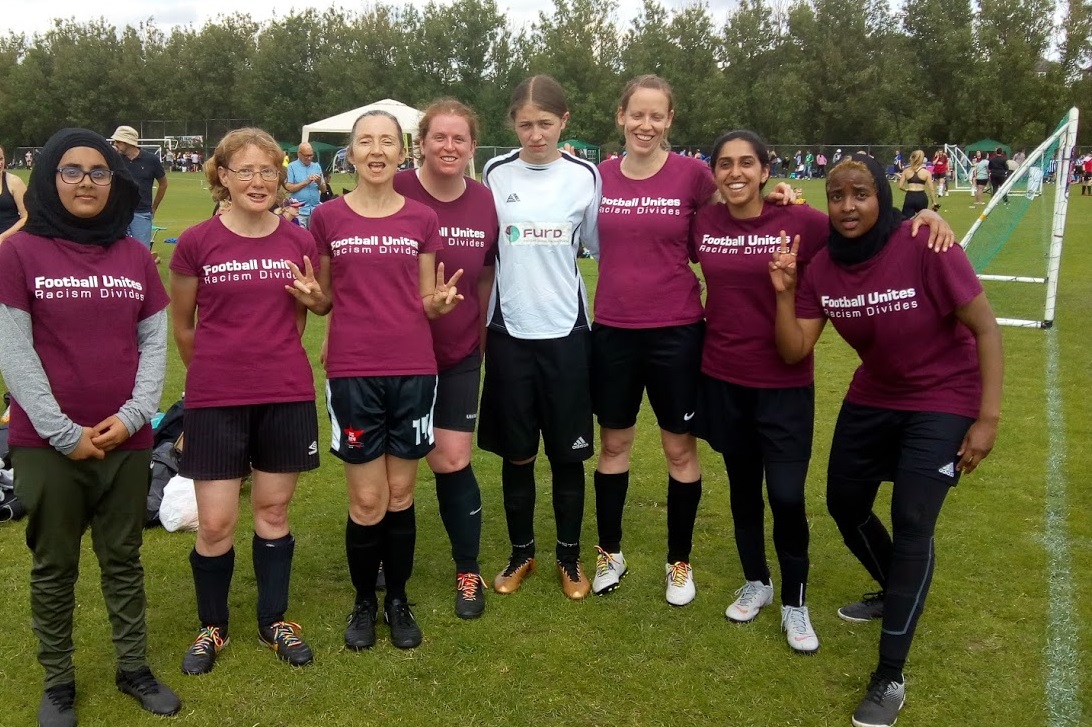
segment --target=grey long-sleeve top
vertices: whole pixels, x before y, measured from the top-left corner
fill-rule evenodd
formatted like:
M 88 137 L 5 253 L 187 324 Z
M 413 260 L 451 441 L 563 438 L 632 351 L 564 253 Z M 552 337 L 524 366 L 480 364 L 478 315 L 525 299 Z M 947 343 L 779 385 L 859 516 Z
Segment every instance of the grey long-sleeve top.
M 33 346 L 33 322 L 30 314 L 15 307 L 0 305 L 0 371 L 10 392 L 26 413 L 36 432 L 62 454 L 67 455 L 76 449 L 82 435 L 82 425 L 72 421 L 61 409 L 55 398 L 40 359 Z M 116 414 L 131 436 L 148 423 L 157 411 L 164 382 L 167 346 L 167 311 L 163 310 L 139 322 L 137 330 L 139 359 L 132 396 Z M 96 421 L 85 425 L 93 427 Z

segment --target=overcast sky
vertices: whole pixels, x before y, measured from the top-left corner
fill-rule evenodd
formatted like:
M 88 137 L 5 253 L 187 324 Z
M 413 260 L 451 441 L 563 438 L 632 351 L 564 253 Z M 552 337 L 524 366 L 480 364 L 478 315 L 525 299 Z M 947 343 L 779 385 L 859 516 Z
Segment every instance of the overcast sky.
M 198 28 L 222 14 L 245 13 L 260 22 L 275 16 L 310 7 L 324 9 L 334 5 L 348 11 L 369 6 L 373 3 L 334 2 L 330 0 L 266 0 L 255 3 L 242 0 L 153 0 L 110 2 L 91 2 L 78 0 L 6 0 L 3 24 L 11 32 L 31 34 L 48 30 L 54 18 L 75 19 L 78 23 L 100 18 L 115 26 L 135 25 L 151 16 L 164 31 L 175 25 L 191 25 Z M 515 26 L 536 20 L 539 11 L 552 12 L 553 0 L 497 0 L 499 6 Z M 640 0 L 619 0 L 618 21 L 625 25 L 636 15 L 641 5 Z M 716 24 L 722 23 L 727 9 L 736 3 L 732 0 L 710 0 L 708 4 Z M 694 0 L 659 0 L 666 8 L 677 8 L 692 4 Z M 386 4 L 398 6 L 408 3 L 424 7 L 429 0 L 386 0 Z M 440 4 L 449 4 L 449 0 L 439 0 Z

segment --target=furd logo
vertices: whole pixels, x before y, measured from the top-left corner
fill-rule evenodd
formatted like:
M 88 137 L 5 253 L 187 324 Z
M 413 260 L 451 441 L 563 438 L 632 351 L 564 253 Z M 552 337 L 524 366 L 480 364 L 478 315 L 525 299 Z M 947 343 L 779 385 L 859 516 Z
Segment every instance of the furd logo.
M 510 245 L 550 246 L 569 245 L 572 241 L 572 223 L 515 223 L 505 227 L 504 234 Z

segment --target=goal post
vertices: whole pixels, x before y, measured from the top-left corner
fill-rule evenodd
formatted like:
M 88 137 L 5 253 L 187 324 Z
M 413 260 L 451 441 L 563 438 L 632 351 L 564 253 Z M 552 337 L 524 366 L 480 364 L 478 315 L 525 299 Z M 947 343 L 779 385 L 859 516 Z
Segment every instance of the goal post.
M 1050 136 L 1037 147 L 998 189 L 960 243 L 965 250 L 981 280 L 999 282 L 1045 285 L 1045 302 L 1041 318 L 998 318 L 1000 324 L 1031 328 L 1050 328 L 1053 324 L 1069 194 L 1069 177 L 1078 128 L 1078 109 L 1072 108 Z M 995 272 L 990 264 L 1000 255 L 999 263 L 1018 266 L 1023 269 L 1002 273 Z M 1052 189 L 1053 197 L 1050 211 L 1046 207 Z M 1049 183 L 1052 175 L 1055 183 Z M 1030 269 L 1034 265 L 1039 271 Z

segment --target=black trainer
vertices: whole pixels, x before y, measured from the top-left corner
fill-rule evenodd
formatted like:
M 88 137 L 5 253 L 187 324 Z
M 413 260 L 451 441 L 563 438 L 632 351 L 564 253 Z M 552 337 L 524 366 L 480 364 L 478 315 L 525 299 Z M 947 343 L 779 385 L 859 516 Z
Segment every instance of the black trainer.
M 396 647 L 402 649 L 414 648 L 420 645 L 422 641 L 422 633 L 410 609 L 410 605 L 407 601 L 395 598 L 386 603 L 384 609 L 386 621 L 390 627 L 392 644 Z
M 888 678 L 880 676 L 874 672 L 872 676 L 865 696 L 852 717 L 852 724 L 856 727 L 890 727 L 896 723 L 899 712 L 905 703 L 905 682 L 898 682 Z
M 847 622 L 860 623 L 882 619 L 884 611 L 884 591 L 865 593 L 861 601 L 848 604 L 838 609 L 838 616 Z
M 376 642 L 376 631 L 375 626 L 378 613 L 378 607 L 376 603 L 366 602 L 356 604 L 348 619 L 348 623 L 345 633 L 345 644 L 347 648 L 354 650 L 368 649 L 374 646 Z
M 199 675 L 209 673 L 212 669 L 219 653 L 227 644 L 229 640 L 223 630 L 216 626 L 204 626 L 183 657 L 182 668 L 183 673 L 189 675 Z
M 480 617 L 485 611 L 485 601 L 484 592 L 486 588 L 486 584 L 480 573 L 468 572 L 456 574 L 456 582 L 455 614 L 461 619 L 474 619 Z
M 375 588 L 376 591 L 385 591 L 386 587 L 385 576 L 385 572 L 383 568 L 383 564 L 380 562 L 379 568 L 376 579 Z
M 274 650 L 279 659 L 287 662 L 293 666 L 303 666 L 309 664 L 313 661 L 313 654 L 311 648 L 300 637 L 301 627 L 295 623 L 284 621 L 280 621 L 266 626 L 259 626 L 258 633 L 260 642 Z
M 43 694 L 37 716 L 39 727 L 76 727 L 77 721 L 74 706 L 76 693 L 75 682 L 46 688 Z
M 138 700 L 144 710 L 160 716 L 172 716 L 181 710 L 181 701 L 173 691 L 154 676 L 148 666 L 132 671 L 117 670 L 115 680 L 117 687 L 121 692 L 132 696 Z

